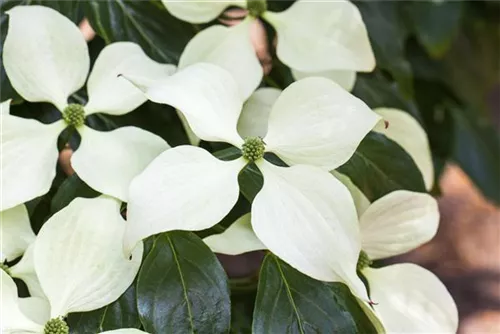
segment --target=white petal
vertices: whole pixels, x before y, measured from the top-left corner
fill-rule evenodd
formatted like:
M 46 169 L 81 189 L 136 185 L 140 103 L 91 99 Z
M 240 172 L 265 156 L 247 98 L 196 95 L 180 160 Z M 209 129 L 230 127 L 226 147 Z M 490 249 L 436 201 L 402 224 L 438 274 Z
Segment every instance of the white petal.
M 237 201 L 239 193 L 238 174 L 246 163 L 242 158 L 228 162 L 219 160 L 203 149 L 191 146 L 179 146 L 163 153 L 157 158 L 137 177 L 131 182 L 127 218 L 128 222 L 124 243 L 124 248 L 127 253 L 139 241 L 149 236 L 162 232 L 176 230 L 200 230 L 208 228 L 216 224 L 227 214 Z
M 119 42 L 108 45 L 104 48 L 99 55 L 90 74 L 87 85 L 89 100 L 85 108 L 86 115 L 98 112 L 115 115 L 119 115 L 127 113 L 135 109 L 146 101 L 147 99 L 141 91 L 125 79 L 118 76 L 124 73 L 135 76 L 141 76 L 147 79 L 156 80 L 172 75 L 176 69 L 175 65 L 165 64 L 161 64 L 149 58 L 144 52 L 139 45 L 129 42 Z
M 192 23 L 205 23 L 215 19 L 228 7 L 232 5 L 243 7 L 246 7 L 246 2 L 243 0 L 226 0 L 222 1 L 204 0 L 185 0 L 181 1 L 177 0 L 162 0 L 162 2 L 169 12 L 178 19 Z
M 275 153 L 286 162 L 290 164 L 308 164 L 318 166 L 327 170 L 332 170 L 345 163 L 352 155 L 361 141 L 377 122 L 381 118 L 369 108 L 364 102 L 350 94 L 331 80 L 316 77 L 308 78 L 296 82 L 286 88 L 275 103 L 270 115 L 267 135 L 264 140 L 267 144 L 267 150 Z
M 9 272 L 12 277 L 20 279 L 25 283 L 31 296 L 43 298 L 45 299 L 46 297 L 41 286 L 35 270 L 34 257 L 34 247 L 35 243 L 32 243 L 26 250 L 23 256 L 20 261 L 10 268 L 9 267 Z
M 38 297 L 30 297 L 26 298 L 19 298 L 18 301 L 21 312 L 25 315 L 31 320 L 38 324 L 43 325 L 50 320 L 50 304 L 46 299 Z
M 403 263 L 376 269 L 370 268 L 365 269 L 364 273 L 369 283 L 372 300 L 376 303 L 374 307 L 388 333 L 456 333 L 458 325 L 458 314 L 456 306 L 451 296 L 442 282 L 431 272 L 415 264 Z
M 201 140 L 196 135 L 191 128 L 187 120 L 183 114 L 177 110 L 176 111 L 176 112 L 182 124 L 188 138 L 190 144 L 194 146 L 199 146 Z
M 421 172 L 428 191 L 432 188 L 434 181 L 434 168 L 428 138 L 425 131 L 415 118 L 406 112 L 400 110 L 387 108 L 378 108 L 373 110 L 384 118 L 382 119 L 373 130 L 382 133 L 400 145 L 412 158 Z M 389 123 L 386 129 L 384 121 Z
M 243 102 L 237 85 L 230 73 L 216 65 L 205 63 L 199 63 L 181 70 L 170 77 L 162 80 L 153 81 L 138 77 L 123 75 L 130 81 L 143 91 L 150 100 L 154 102 L 171 105 L 184 114 L 191 128 L 198 137 L 207 141 L 224 141 L 240 147 L 243 141 L 237 133 L 236 126 L 242 107 Z
M 336 171 L 331 171 L 332 174 L 347 187 L 353 199 L 357 211 L 358 217 L 361 217 L 363 213 L 367 210 L 371 203 L 361 190 L 353 183 L 349 177 Z
M 272 107 L 280 95 L 282 90 L 275 88 L 267 87 L 265 88 L 261 88 L 255 91 L 245 103 L 238 121 L 238 132 L 243 138 L 248 137 L 259 137 L 263 138 L 266 136 L 268 129 L 268 122 Z
M 100 333 L 103 334 L 147 334 L 149 333 L 133 328 L 129 328 L 125 329 L 120 329 L 102 332 Z
M 0 115 L 1 139 L 0 149 L 1 155 L 2 185 L 1 206 L 0 210 L 6 210 L 40 196 L 48 192 L 56 173 L 56 165 L 58 157 L 57 140 L 59 135 L 66 126 L 64 122 L 60 121 L 47 125 L 32 119 L 26 119 L 5 114 Z
M 346 283 L 356 295 L 368 301 L 366 289 L 356 273 L 356 266 L 361 246 L 356 214 L 354 204 L 347 189 L 332 175 L 313 166 L 299 165 L 287 168 L 275 166 L 261 159 L 257 164 L 264 177 L 264 185 L 252 203 L 252 226 L 257 236 L 269 250 L 298 270 L 316 279 L 324 281 L 340 281 Z
M 294 3 L 288 10 L 279 13 L 267 12 L 262 16 L 276 29 L 278 38 L 277 51 L 278 58 L 292 68 L 305 72 L 314 72 L 330 70 L 372 71 L 375 66 L 375 60 L 366 29 L 359 11 L 355 5 L 346 0 L 340 0 L 324 2 L 301 0 Z
M 262 243 L 255 234 L 252 228 L 250 218 L 250 213 L 248 213 L 238 219 L 222 233 L 210 236 L 203 239 L 203 240 L 210 248 L 213 252 L 230 255 L 236 255 L 253 251 L 266 249 L 266 246 L 262 244 Z
M 60 111 L 66 106 L 68 96 L 84 85 L 89 69 L 89 58 L 87 45 L 78 27 L 67 18 L 51 8 L 40 6 L 17 6 L 7 12 L 9 16 L 9 27 L 3 50 L 3 59 L 6 72 L 13 87 L 24 99 L 33 102 L 52 102 Z
M 31 227 L 28 213 L 26 208 L 24 205 L 20 205 L 13 208 L 0 212 L 0 262 L 11 261 L 23 254 L 30 243 L 31 244 L 35 239 L 35 235 Z
M 292 73 L 295 79 L 298 80 L 309 77 L 322 77 L 330 79 L 339 84 L 343 88 L 348 91 L 352 91 L 355 84 L 356 78 L 356 71 L 342 70 L 332 70 L 317 72 L 303 72 L 292 69 Z
M 133 178 L 143 171 L 146 166 L 161 153 L 168 149 L 168 145 L 161 137 L 136 127 L 124 127 L 108 132 L 101 132 L 85 126 L 78 129 L 82 139 L 80 145 L 71 158 L 72 166 L 81 179 L 94 189 L 102 193 L 118 198 L 123 201 L 127 201 L 129 185 Z
M 70 312 L 84 312 L 97 309 L 114 301 L 129 287 L 135 277 L 140 265 L 143 251 L 142 243 L 134 250 L 131 259 L 124 257 L 122 250 L 122 238 L 125 228 L 125 222 L 120 213 L 120 201 L 102 196 L 94 199 L 77 198 L 66 207 L 51 217 L 42 227 L 35 243 L 35 268 L 43 289 L 51 305 L 51 317 L 64 316 Z
M 36 323 L 31 320 L 21 312 L 18 300 L 17 288 L 15 283 L 9 275 L 0 269 L 0 297 L 1 301 L 0 314 L 0 325 L 1 333 L 9 334 L 30 333 L 43 333 L 43 326 Z
M 360 225 L 362 240 L 362 247 L 371 259 L 379 259 L 401 254 L 413 249 L 430 240 L 434 236 L 437 231 L 439 220 L 439 211 L 437 202 L 434 198 L 427 194 L 423 193 L 412 192 L 404 190 L 397 190 L 379 199 L 371 204 L 361 217 L 360 221 Z
M 181 56 L 179 63 L 179 69 L 193 64 L 203 62 L 215 64 L 227 70 L 233 76 L 239 87 L 242 98 L 246 100 L 260 84 L 263 76 L 263 70 L 255 51 L 250 38 L 250 25 L 255 21 L 249 17 L 242 22 L 232 27 L 227 27 L 220 25 L 214 25 L 200 32 L 188 43 Z

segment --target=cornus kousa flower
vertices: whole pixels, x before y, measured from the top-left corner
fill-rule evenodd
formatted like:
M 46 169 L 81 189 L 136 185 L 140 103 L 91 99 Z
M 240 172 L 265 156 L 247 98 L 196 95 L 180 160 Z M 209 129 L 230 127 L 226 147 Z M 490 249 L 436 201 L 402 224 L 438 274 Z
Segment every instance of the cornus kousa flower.
M 456 306 L 451 296 L 442 282 L 431 272 L 415 264 L 403 263 L 380 268 L 374 268 L 370 267 L 372 260 L 381 259 L 402 254 L 417 247 L 431 239 L 436 233 L 439 220 L 439 213 L 437 203 L 430 195 L 401 190 L 393 192 L 372 203 L 360 216 L 360 226 L 362 242 L 362 249 L 358 263 L 358 269 L 368 281 L 370 296 L 375 303 L 373 307 L 388 333 L 419 333 L 423 332 L 440 333 L 456 333 L 458 326 L 458 314 Z
M 17 6 L 7 12 L 9 16 L 9 25 L 3 51 L 3 60 L 8 77 L 15 90 L 25 99 L 32 102 L 51 102 L 62 114 L 62 119 L 51 124 L 43 124 L 35 120 L 16 117 L 8 113 L 8 102 L 3 102 L 1 115 L 2 133 L 1 143 L 2 159 L 2 196 L 1 210 L 5 210 L 44 194 L 48 191 L 54 177 L 58 154 L 56 142 L 59 135 L 66 127 L 74 127 L 82 137 L 81 143 L 71 160 L 72 166 L 81 178 L 94 189 L 125 201 L 129 182 L 140 171 L 155 157 L 169 146 L 159 137 L 136 127 L 125 127 L 109 132 L 99 132 L 85 125 L 86 116 L 96 113 L 119 115 L 132 111 L 146 100 L 141 92 L 124 79 L 116 76 L 124 68 L 135 74 L 147 77 L 164 76 L 173 70 L 174 66 L 158 64 L 147 57 L 137 44 L 129 43 L 115 43 L 104 48 L 96 61 L 87 83 L 89 100 L 86 105 L 68 104 L 68 97 L 84 85 L 89 69 L 89 57 L 86 43 L 77 27 L 68 19 L 50 8 L 38 6 Z
M 163 0 L 162 2 L 170 13 L 180 19 L 193 23 L 205 23 L 217 18 L 226 8 L 232 5 L 248 9 L 248 17 L 239 24 L 230 28 L 218 25 L 207 28 L 198 34 L 188 43 L 179 63 L 179 68 L 197 62 L 210 62 L 223 67 L 231 72 L 240 86 L 243 95 L 246 99 L 258 85 L 262 77 L 262 71 L 250 39 L 250 25 L 257 19 L 262 18 L 273 26 L 277 34 L 277 55 L 280 60 L 291 68 L 294 75 L 298 79 L 310 76 L 325 76 L 334 80 L 349 91 L 354 84 L 356 72 L 371 72 L 376 65 L 366 29 L 359 11 L 355 5 L 345 0 L 319 2 L 307 0 L 297 0 L 287 10 L 277 13 L 268 11 L 266 0 L 230 1 L 219 2 L 213 1 L 189 1 Z
M 366 299 L 366 291 L 355 270 L 360 244 L 355 208 L 347 189 L 327 171 L 345 163 L 354 152 L 359 143 L 379 119 L 366 105 L 330 80 L 322 78 L 309 78 L 295 83 L 282 92 L 270 112 L 266 137 L 241 137 L 237 131 L 237 123 L 242 107 L 242 100 L 232 76 L 220 67 L 210 64 L 196 64 L 160 81 L 153 83 L 125 75 L 130 80 L 140 87 L 151 101 L 172 105 L 182 112 L 196 135 L 205 141 L 223 141 L 240 148 L 242 157 L 231 161 L 220 161 L 202 148 L 191 146 L 180 146 L 162 153 L 131 183 L 128 210 L 128 225 L 124 240 L 125 250 L 129 251 L 140 239 L 163 231 L 178 230 L 202 230 L 215 225 L 227 214 L 237 201 L 239 193 L 238 174 L 249 163 L 255 163 L 264 176 L 264 185 L 252 203 L 252 226 L 261 242 L 274 253 L 302 272 L 321 280 L 346 282 L 356 294 Z M 292 167 L 279 167 L 264 160 L 264 152 L 273 152 Z
M 132 283 L 140 266 L 143 251 L 142 242 L 133 250 L 129 258 L 123 257 L 121 238 L 116 237 L 124 234 L 125 222 L 120 213 L 120 201 L 109 197 L 102 196 L 94 199 L 77 198 L 66 207 L 51 217 L 42 227 L 34 242 L 33 259 L 35 270 L 46 299 L 33 297 L 29 299 L 18 299 L 16 286 L 8 274 L 2 270 L 1 282 L 2 286 L 1 328 L 3 333 L 44 333 L 63 334 L 68 333 L 68 327 L 63 318 L 70 312 L 86 312 L 100 308 L 118 299 Z M 128 330 L 120 333 L 133 333 L 138 331 Z

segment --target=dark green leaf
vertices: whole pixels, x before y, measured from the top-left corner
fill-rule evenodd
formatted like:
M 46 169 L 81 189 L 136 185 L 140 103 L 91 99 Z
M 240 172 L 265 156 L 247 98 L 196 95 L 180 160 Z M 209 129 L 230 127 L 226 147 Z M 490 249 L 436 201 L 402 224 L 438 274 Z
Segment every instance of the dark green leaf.
M 408 32 L 401 14 L 400 6 L 397 1 L 355 1 L 358 7 L 366 24 L 372 47 L 375 55 L 378 67 L 388 71 L 399 84 L 402 92 L 406 96 L 411 96 L 413 91 L 411 66 L 406 59 L 404 50 L 405 42 L 408 36 Z
M 360 333 L 364 334 L 377 332 L 345 285 L 338 283 L 332 284 L 315 280 L 299 272 L 282 261 L 272 254 L 268 254 L 264 260 L 261 270 L 258 290 L 254 312 L 253 327 L 253 334 L 282 333 Z
M 426 1 L 408 1 L 403 4 L 405 11 L 413 30 L 421 44 L 424 45 L 428 53 L 436 58 L 443 56 L 448 50 L 456 35 L 460 22 L 464 5 L 464 1 L 448 1 L 444 2 Z
M 352 93 L 372 108 L 378 108 L 380 107 L 400 109 L 408 112 L 417 119 L 421 119 L 420 113 L 413 100 L 403 96 L 397 84 L 384 76 L 379 69 L 371 73 L 358 73 L 355 86 Z
M 200 239 L 190 232 L 175 231 L 158 235 L 151 250 L 145 260 L 139 273 L 137 286 L 138 308 L 143 326 L 148 333 L 228 333 L 230 325 L 230 304 L 227 277 L 222 267 L 212 252 Z
M 174 108 L 167 105 L 154 103 L 148 101 L 137 109 L 124 115 L 116 116 L 98 113 L 88 116 L 86 120 L 89 126 L 95 129 L 103 131 L 108 131 L 125 126 L 133 126 L 138 127 L 155 134 L 161 137 L 165 140 L 172 146 L 176 146 L 190 143 L 180 120 Z
M 455 132 L 453 152 L 453 159 L 457 161 L 462 168 L 487 197 L 500 204 L 500 137 L 487 119 L 479 117 L 469 110 L 458 108 L 453 108 L 451 114 L 455 121 Z
M 51 206 L 51 212 L 55 213 L 67 206 L 72 200 L 78 197 L 90 198 L 97 197 L 100 193 L 95 190 L 91 188 L 74 173 L 74 174 L 68 177 L 60 186 L 55 194 L 52 199 Z
M 70 328 L 70 334 L 80 334 L 97 333 L 105 331 L 123 328 L 140 328 L 141 324 L 139 318 L 136 302 L 136 289 L 133 283 L 120 298 L 114 302 L 104 307 L 94 311 L 81 313 L 75 313 L 69 314 L 67 321 Z
M 246 166 L 240 173 L 238 177 L 240 188 L 241 193 L 244 195 L 249 202 L 252 202 L 255 197 L 262 187 L 264 181 L 263 176 L 257 166 L 253 163 Z
M 410 156 L 398 144 L 381 134 L 371 132 L 365 137 L 352 157 L 347 163 L 338 168 L 338 171 L 350 177 L 353 182 L 367 197 L 372 202 L 390 192 L 401 189 L 419 192 L 425 192 L 425 185 L 421 174 L 418 168 Z
M 150 57 L 161 62 L 177 64 L 179 57 L 188 41 L 193 37 L 196 31 L 194 27 L 171 16 L 162 5 L 160 1 L 142 1 L 116 0 L 102 1 L 95 0 L 83 2 L 85 14 L 95 31 L 108 43 L 119 41 L 130 41 L 139 44 Z

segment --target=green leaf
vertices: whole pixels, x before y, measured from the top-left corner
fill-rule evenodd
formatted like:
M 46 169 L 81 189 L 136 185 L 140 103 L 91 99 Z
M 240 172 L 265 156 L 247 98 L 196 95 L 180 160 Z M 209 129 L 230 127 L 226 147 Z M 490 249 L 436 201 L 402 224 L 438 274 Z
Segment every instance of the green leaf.
M 268 254 L 264 260 L 261 270 L 253 320 L 253 334 L 280 333 L 360 333 L 364 334 L 377 332 L 370 321 L 346 286 L 340 283 L 327 283 L 315 280 L 299 272 L 279 259 L 274 254 Z
M 418 168 L 411 157 L 398 144 L 381 134 L 371 132 L 365 137 L 352 157 L 347 163 L 338 168 L 338 171 L 350 177 L 353 182 L 365 195 L 372 202 L 392 191 L 403 189 L 419 192 L 425 192 L 426 190 L 422 176 Z
M 401 10 L 397 1 L 355 1 L 361 13 L 367 28 L 371 43 L 377 62 L 377 67 L 388 71 L 399 84 L 402 92 L 406 96 L 411 96 L 413 91 L 411 66 L 405 57 L 405 43 L 409 33 L 407 29 L 403 18 L 401 14 Z
M 250 163 L 242 170 L 238 176 L 239 186 L 240 184 L 240 190 L 247 200 L 251 203 L 257 194 L 261 189 L 263 185 L 264 180 L 262 174 L 258 168 L 254 163 Z
M 495 130 L 486 118 L 477 117 L 472 111 L 460 108 L 453 108 L 451 114 L 455 122 L 455 129 L 453 153 L 453 158 L 470 177 L 474 182 L 488 198 L 500 205 L 500 136 Z
M 193 37 L 196 31 L 194 26 L 179 20 L 170 15 L 162 5 L 160 1 L 138 1 L 114 0 L 104 1 L 95 0 L 84 2 L 84 12 L 90 23 L 98 35 L 102 37 L 108 44 L 117 41 L 130 41 L 139 44 L 149 56 L 160 62 L 177 64 L 179 57 L 188 41 Z
M 137 296 L 138 308 L 142 324 L 148 333 L 228 333 L 230 325 L 230 308 L 229 289 L 226 275 L 221 265 L 207 246 L 197 237 L 193 233 L 182 231 L 175 231 L 160 234 L 156 237 L 153 247 L 144 261 L 139 273 L 137 285 Z
M 78 197 L 90 198 L 97 197 L 100 193 L 95 190 L 91 188 L 74 173 L 74 174 L 65 179 L 60 186 L 55 194 L 52 199 L 51 206 L 51 212 L 55 213 L 67 206 L 72 200 Z
M 417 119 L 421 119 L 420 113 L 413 100 L 403 96 L 402 92 L 397 84 L 384 76 L 380 70 L 376 70 L 371 73 L 358 73 L 354 89 L 353 89 L 352 93 L 372 108 L 378 108 L 380 107 L 400 109 L 408 112 Z
M 435 58 L 440 58 L 448 51 L 455 37 L 460 24 L 460 20 L 462 16 L 462 11 L 465 4 L 461 1 L 448 1 L 444 2 L 426 1 L 408 1 L 402 5 L 412 27 L 412 29 L 420 43 L 424 46 L 429 54 Z
M 97 333 L 105 331 L 123 328 L 140 328 L 141 324 L 139 318 L 136 302 L 136 293 L 135 284 L 132 284 L 120 298 L 114 302 L 106 306 L 95 311 L 69 314 L 67 321 L 71 334 L 78 334 Z

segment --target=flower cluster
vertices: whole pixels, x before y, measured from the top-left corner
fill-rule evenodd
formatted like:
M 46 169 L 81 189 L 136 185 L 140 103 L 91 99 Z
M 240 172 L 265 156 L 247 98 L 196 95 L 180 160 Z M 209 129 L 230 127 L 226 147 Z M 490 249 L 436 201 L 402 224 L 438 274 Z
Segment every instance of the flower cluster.
M 239 173 L 252 164 L 262 173 L 264 184 L 251 203 L 251 212 L 241 217 L 222 233 L 204 238 L 205 243 L 215 252 L 233 255 L 255 250 L 268 250 L 314 280 L 345 283 L 371 317 L 379 320 L 387 332 L 455 332 L 458 320 L 455 304 L 443 284 L 427 270 L 408 263 L 375 268 L 374 260 L 401 254 L 430 240 L 436 232 L 440 214 L 435 200 L 428 194 L 398 190 L 370 203 L 348 177 L 334 171 L 349 160 L 369 131 L 381 132 L 405 149 L 419 168 L 429 190 L 434 179 L 427 138 L 419 123 L 406 113 L 392 109 L 372 109 L 348 91 L 354 84 L 356 71 L 370 71 L 376 66 L 367 33 L 357 8 L 348 1 L 310 3 L 300 0 L 280 14 L 268 11 L 265 0 L 224 2 L 163 0 L 165 6 L 176 18 L 197 24 L 214 20 L 229 4 L 248 8 L 248 16 L 235 27 L 212 26 L 198 33 L 186 47 L 177 66 L 154 62 L 135 43 L 119 42 L 107 45 L 97 58 L 87 80 L 90 62 L 86 43 L 75 24 L 55 11 L 42 6 L 18 6 L 8 11 L 9 25 L 3 52 L 4 68 L 15 91 L 28 102 L 50 102 L 61 112 L 61 120 L 47 124 L 9 114 L 10 100 L 1 104 L 2 195 L 1 200 L 1 261 L 7 263 L 22 257 L 14 266 L 2 265 L 1 275 L 2 297 L 1 303 L 2 333 L 70 333 L 64 318 L 70 313 L 92 311 L 114 302 L 132 283 L 141 265 L 144 239 L 162 232 L 206 230 L 222 221 L 240 197 Z M 119 116 L 130 112 L 148 100 L 174 107 L 182 116 L 189 131 L 201 141 L 227 143 L 240 152 L 235 160 L 223 161 L 197 145 L 169 146 L 162 138 L 132 125 L 104 133 L 89 126 L 85 119 L 96 112 Z M 92 199 L 77 198 L 46 221 L 36 236 L 32 229 L 25 203 L 47 193 L 54 178 L 58 154 L 57 138 L 63 130 L 77 131 L 82 141 L 71 158 L 71 165 L 82 180 L 103 195 Z M 285 89 L 259 88 L 264 73 L 250 42 L 249 25 L 262 18 L 277 31 L 277 57 L 292 69 L 297 81 Z M 88 103 L 70 102 L 69 97 L 86 83 Z M 19 298 L 13 278 L 24 280 L 32 297 Z M 122 329 L 105 333 L 142 333 L 135 329 Z M 127 202 L 126 220 L 119 208 Z

